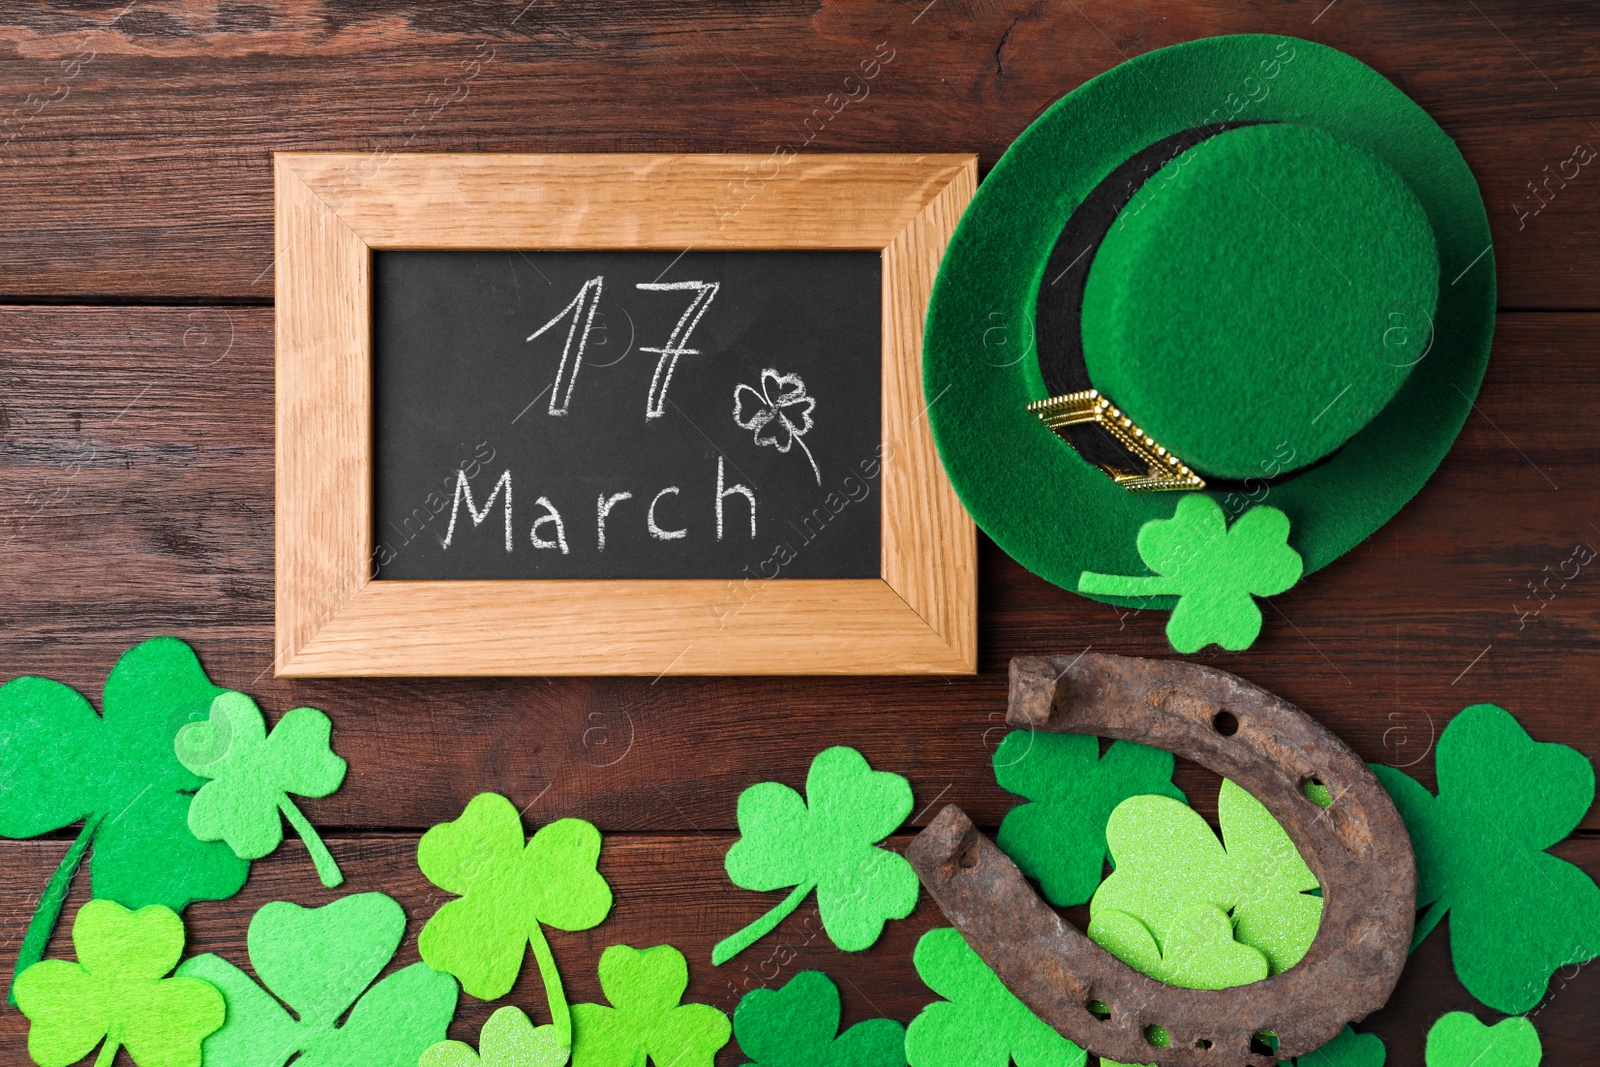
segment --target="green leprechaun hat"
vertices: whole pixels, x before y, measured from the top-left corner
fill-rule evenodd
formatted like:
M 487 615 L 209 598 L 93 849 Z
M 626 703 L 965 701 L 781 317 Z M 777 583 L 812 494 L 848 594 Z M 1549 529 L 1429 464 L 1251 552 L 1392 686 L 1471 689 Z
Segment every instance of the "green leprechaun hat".
M 1195 41 L 1141 55 L 1089 81 L 1060 100 L 1022 134 L 984 180 L 951 240 L 933 290 L 924 343 L 924 382 L 933 432 L 948 475 L 979 526 L 1022 565 L 1066 588 L 1112 602 L 1171 608 L 1173 596 L 1139 596 L 1104 577 L 1157 574 L 1140 542 L 1144 524 L 1186 512 L 1221 526 L 1262 505 L 1287 517 L 1287 540 L 1309 573 L 1363 541 L 1417 492 L 1445 455 L 1470 409 L 1487 363 L 1496 297 L 1488 224 L 1477 185 L 1455 145 L 1422 109 L 1374 70 L 1335 49 L 1286 36 L 1242 35 Z M 1171 591 L 1156 581 L 1140 591 Z

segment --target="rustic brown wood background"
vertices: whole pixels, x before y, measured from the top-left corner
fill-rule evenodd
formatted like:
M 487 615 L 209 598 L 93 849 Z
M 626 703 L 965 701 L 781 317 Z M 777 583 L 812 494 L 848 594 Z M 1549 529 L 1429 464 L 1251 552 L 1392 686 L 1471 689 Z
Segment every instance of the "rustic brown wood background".
M 710 968 L 709 947 L 775 902 L 731 886 L 721 869 L 740 789 L 768 778 L 799 785 L 813 752 L 843 742 L 912 780 L 920 825 L 940 803 L 957 802 L 991 828 L 1013 802 L 991 778 L 1010 656 L 1084 650 L 1167 656 L 1160 615 L 1120 612 L 1051 587 L 981 542 L 980 675 L 974 679 L 731 679 L 279 682 L 272 677 L 272 151 L 423 151 L 757 151 L 805 142 L 805 121 L 881 43 L 893 53 L 865 97 L 813 128 L 811 151 L 979 151 L 984 169 L 1056 97 L 1129 56 L 1203 35 L 1264 30 L 1328 42 L 1373 65 L 1427 108 L 1457 141 L 1479 179 L 1493 226 L 1502 311 L 1487 381 L 1456 447 L 1419 498 L 1357 550 L 1272 602 L 1263 638 L 1248 653 L 1197 657 L 1261 683 L 1317 715 L 1368 759 L 1402 765 L 1432 784 L 1431 738 L 1457 709 L 1484 700 L 1511 708 L 1536 736 L 1600 756 L 1600 569 L 1556 576 L 1577 545 L 1600 546 L 1600 251 L 1600 173 L 1541 185 L 1578 146 L 1600 144 L 1600 8 L 1542 0 L 1148 2 L 1125 0 L 552 0 L 329 3 L 56 0 L 2 5 L 0 20 L 0 677 L 44 673 L 94 696 L 120 651 L 150 635 L 173 633 L 194 644 L 217 683 L 253 692 L 272 716 L 304 703 L 327 709 L 352 772 L 340 794 L 306 806 L 350 878 L 344 891 L 384 889 L 421 923 L 442 899 L 414 868 L 415 837 L 485 789 L 508 794 L 534 824 L 572 814 L 597 823 L 618 905 L 599 929 L 552 938 L 574 1000 L 598 998 L 594 966 L 604 945 L 674 943 L 691 958 L 691 995 L 731 1011 L 741 993 L 816 966 L 837 979 L 849 1021 L 880 1014 L 907 1021 L 931 998 L 909 963 L 916 937 L 940 918 L 927 902 L 864 955 L 841 954 L 818 934 L 813 903 L 729 966 Z M 1442 1011 L 1476 1007 L 1453 977 L 1443 928 L 1417 952 L 1390 1006 L 1368 1023 L 1388 1041 L 1390 1065 L 1420 1065 L 1425 1030 Z M 190 909 L 192 946 L 242 961 L 247 916 L 268 899 L 327 900 L 297 842 L 258 864 L 239 897 Z M 1600 1036 L 1600 968 L 1569 968 L 1534 1015 L 1550 1064 L 1596 1063 Z M 0 981 L 5 981 L 36 895 L 67 846 L 70 836 L 0 844 Z M 1556 852 L 1600 875 L 1600 810 Z M 25 1019 L 0 1010 L 0 1061 L 25 1063 Z M 490 1008 L 464 997 L 453 1035 L 473 1038 Z M 1215 779 L 1184 767 L 1179 782 L 1214 812 Z M 543 999 L 530 969 L 511 1000 L 541 1015 Z

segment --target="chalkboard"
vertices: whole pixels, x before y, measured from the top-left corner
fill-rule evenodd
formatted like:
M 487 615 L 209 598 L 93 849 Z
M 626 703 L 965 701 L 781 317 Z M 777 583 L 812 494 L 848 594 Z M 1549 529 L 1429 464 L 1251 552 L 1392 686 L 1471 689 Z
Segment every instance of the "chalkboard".
M 880 571 L 881 372 L 881 271 L 879 251 L 374 251 L 372 264 L 374 565 L 378 579 L 501 579 L 878 578 Z

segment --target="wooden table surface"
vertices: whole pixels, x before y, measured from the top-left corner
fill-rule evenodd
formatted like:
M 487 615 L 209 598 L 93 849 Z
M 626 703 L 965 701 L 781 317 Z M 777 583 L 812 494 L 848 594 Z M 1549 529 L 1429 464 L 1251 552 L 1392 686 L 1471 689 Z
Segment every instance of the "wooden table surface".
M 1513 711 L 1536 737 L 1600 756 L 1600 567 L 1556 577 L 1577 546 L 1600 546 L 1600 172 L 1542 184 L 1578 146 L 1600 144 L 1600 7 L 1547 0 L 1132 2 L 1128 0 L 549 0 L 347 3 L 124 1 L 4 5 L 0 22 L 0 572 L 0 677 L 44 673 L 94 697 L 120 651 L 157 633 L 189 640 L 219 684 L 252 692 L 272 716 L 305 703 L 327 710 L 351 772 L 338 795 L 305 804 L 349 878 L 341 892 L 383 889 L 414 917 L 399 963 L 415 960 L 415 931 L 443 898 L 415 869 L 415 837 L 487 789 L 507 794 L 533 824 L 580 815 L 605 832 L 601 868 L 617 892 L 612 918 L 592 932 L 551 936 L 574 1001 L 599 997 L 594 967 L 604 945 L 674 943 L 691 959 L 691 996 L 731 1011 L 742 992 L 821 967 L 841 985 L 847 1021 L 883 1014 L 906 1022 L 932 998 L 909 962 L 917 936 L 941 919 L 928 900 L 865 954 L 843 954 L 818 935 L 813 902 L 729 966 L 709 966 L 710 945 L 765 911 L 776 898 L 733 888 L 722 871 L 740 789 L 762 779 L 799 784 L 815 751 L 842 742 L 913 782 L 919 826 L 949 801 L 992 829 L 1011 804 L 988 767 L 1005 709 L 1005 667 L 1011 655 L 1096 651 L 1167 656 L 1162 614 L 1120 612 L 1045 584 L 981 540 L 980 674 L 973 678 L 276 681 L 272 672 L 273 514 L 272 151 L 419 151 L 758 151 L 805 142 L 805 121 L 867 56 L 892 53 L 865 97 L 812 128 L 810 151 L 978 151 L 984 170 L 1053 99 L 1130 56 L 1203 35 L 1265 30 L 1323 41 L 1365 60 L 1420 102 L 1456 140 L 1479 179 L 1493 229 L 1501 308 L 1487 380 L 1456 446 L 1418 498 L 1356 550 L 1270 603 L 1264 635 L 1249 652 L 1195 657 L 1264 685 L 1313 713 L 1369 759 L 1403 766 L 1432 785 L 1432 738 L 1460 707 L 1491 700 Z M 1481 1009 L 1453 978 L 1444 928 L 1417 951 L 1389 1007 L 1368 1022 L 1388 1042 L 1390 1065 L 1419 1065 L 1425 1030 L 1446 1009 Z M 256 866 L 240 896 L 188 910 L 192 947 L 242 958 L 247 917 L 266 900 L 329 900 L 295 841 Z M 1552 1065 L 1600 1061 L 1600 968 L 1568 968 L 1533 1017 Z M 72 833 L 0 845 L 0 980 L 7 981 L 27 916 Z M 1600 875 L 1600 809 L 1555 852 Z M 24 1063 L 25 1019 L 0 1010 L 0 1062 Z M 1216 778 L 1184 766 L 1179 783 L 1213 816 Z M 464 997 L 452 1035 L 471 1039 L 490 1008 Z M 510 1001 L 544 1014 L 531 965 Z

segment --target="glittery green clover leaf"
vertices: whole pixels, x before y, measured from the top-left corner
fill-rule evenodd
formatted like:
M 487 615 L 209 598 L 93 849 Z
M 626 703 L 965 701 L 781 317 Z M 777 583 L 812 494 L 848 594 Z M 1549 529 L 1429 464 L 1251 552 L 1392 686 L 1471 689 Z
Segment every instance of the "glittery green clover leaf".
M 1085 1067 L 1087 1054 L 1033 1014 L 1003 983 L 954 928 L 936 928 L 921 936 L 912 960 L 922 981 L 944 999 L 927 1005 L 909 1024 L 906 1034 L 906 1054 L 911 1067 L 1004 1067 L 1013 1062 L 1019 1067 Z
M 838 1034 L 841 1001 L 836 986 L 826 974 L 818 971 L 801 971 L 780 989 L 757 989 L 744 996 L 734 1012 L 733 1027 L 740 1049 L 754 1061 L 745 1067 L 906 1067 L 905 1028 L 897 1021 L 882 1018 L 865 1020 Z
M 18 1004 L 31 1023 L 28 1042 L 29 1054 L 40 1067 L 65 1067 L 83 1058 L 104 1040 L 95 1067 L 110 1067 L 121 1046 L 139 1067 L 200 1067 L 203 1040 L 224 1023 L 224 997 L 210 983 L 190 977 L 165 977 L 179 961 L 184 945 L 184 927 L 177 913 L 163 905 L 149 905 L 133 912 L 111 900 L 91 900 L 78 911 L 71 930 L 78 963 L 54 959 L 33 963 L 15 982 Z
M 1113 742 L 1102 758 L 1095 736 L 1018 730 L 1009 734 L 993 754 L 993 767 L 999 785 L 1030 800 L 1006 813 L 996 843 L 1026 875 L 1039 881 L 1045 896 L 1057 906 L 1074 906 L 1088 902 L 1101 880 L 1107 851 L 1105 825 L 1115 807 L 1131 795 L 1162 794 L 1183 801 L 1185 795 L 1170 782 L 1175 760 L 1170 752 L 1121 740 Z
M 1315 1050 L 1290 1061 L 1279 1061 L 1280 1067 L 1384 1067 L 1386 1060 L 1386 1048 L 1382 1040 L 1376 1034 L 1355 1032 L 1348 1024 L 1335 1039 Z M 1490 1067 L 1487 1063 L 1478 1067 Z
M 255 913 L 247 932 L 247 952 L 261 986 L 237 966 L 211 953 L 185 961 L 177 973 L 207 980 L 220 990 L 227 1007 L 226 1023 L 204 1042 L 205 1067 L 281 1067 L 293 1057 L 295 1067 L 415 1067 L 424 1050 L 444 1039 L 458 1000 L 455 980 L 419 962 L 372 983 L 396 953 L 405 931 L 406 918 L 399 904 L 380 892 L 346 896 L 320 908 L 305 908 L 287 901 L 270 902 Z
M 1136 597 L 1176 594 L 1179 598 L 1165 629 L 1172 645 L 1178 652 L 1191 653 L 1213 642 L 1229 650 L 1247 649 L 1259 634 L 1263 617 L 1252 596 L 1268 597 L 1284 591 L 1298 581 L 1304 568 L 1300 555 L 1288 545 L 1289 521 L 1282 511 L 1262 505 L 1245 512 L 1228 528 L 1221 506 L 1201 492 L 1182 496 L 1171 519 L 1147 521 L 1139 531 L 1136 542 L 1141 559 L 1155 574 L 1150 576 L 1121 576 L 1082 572 L 1078 589 L 1085 594 Z
M 1209 904 L 1231 915 L 1237 941 L 1262 952 L 1273 975 L 1297 963 L 1313 942 L 1321 917 L 1322 899 L 1309 893 L 1319 885 L 1286 833 L 1258 801 L 1230 781 L 1224 779 L 1217 804 L 1225 847 L 1200 815 L 1178 801 L 1162 796 L 1136 796 L 1120 804 L 1107 823 L 1107 836 L 1115 867 L 1091 900 L 1091 917 L 1112 909 L 1138 918 L 1164 953 L 1172 951 L 1170 941 L 1183 914 L 1198 904 Z
M 460 1041 L 449 1040 L 437 1043 L 424 1052 L 418 1067 L 561 1067 L 569 1061 L 570 1049 L 560 1041 L 552 1024 L 535 1027 L 524 1012 L 515 1006 L 505 1006 L 493 1013 L 480 1032 L 478 1050 Z
M 0 836 L 25 839 L 82 821 L 82 828 L 41 895 L 21 945 L 15 973 L 21 974 L 41 958 L 74 876 L 92 842 L 92 894 L 134 908 L 157 903 L 179 911 L 195 900 L 225 899 L 240 890 L 250 866 L 224 844 L 198 841 L 187 824 L 192 793 L 205 783 L 181 765 L 174 751 L 175 736 L 184 723 L 206 717 L 213 700 L 224 692 L 209 681 L 190 647 L 166 636 L 133 647 L 120 658 L 104 686 L 101 716 L 74 689 L 42 677 L 20 677 L 0 689 Z
M 912 790 L 905 778 L 890 772 L 873 771 L 859 751 L 841 746 L 827 749 L 814 757 L 807 776 L 805 798 L 786 785 L 769 781 L 749 787 L 739 797 L 737 811 L 741 837 L 728 852 L 724 864 L 731 881 L 743 888 L 763 892 L 793 886 L 794 890 L 768 913 L 713 947 L 712 963 L 721 965 L 776 927 L 815 888 L 823 927 L 836 946 L 847 951 L 865 950 L 877 940 L 887 920 L 907 917 L 915 907 L 920 882 L 904 856 L 875 846 L 904 822 L 912 809 Z
M 1179 913 L 1169 927 L 1162 947 L 1137 917 L 1104 907 L 1094 913 L 1087 936 L 1136 969 L 1165 983 L 1195 989 L 1222 989 L 1262 980 L 1268 976 L 1267 958 L 1258 950 L 1234 940 L 1233 926 L 1227 913 L 1210 903 L 1198 903 Z
M 586 930 L 599 924 L 611 910 L 612 892 L 597 868 L 602 836 L 592 824 L 572 817 L 547 824 L 525 843 L 519 811 L 504 796 L 488 793 L 474 797 L 457 820 L 432 827 L 418 843 L 418 864 L 431 883 L 460 897 L 443 905 L 427 922 L 417 941 L 421 958 L 434 968 L 457 976 L 466 992 L 482 1000 L 495 1000 L 509 992 L 520 972 L 526 948 L 530 945 L 542 979 L 559 1044 L 571 1046 L 571 1021 L 560 975 L 540 923 L 568 931 Z
M 186 724 L 176 735 L 177 757 L 189 771 L 209 780 L 194 797 L 187 816 L 190 829 L 200 841 L 225 841 L 238 857 L 250 861 L 274 852 L 283 839 L 282 818 L 287 818 L 304 841 L 323 886 L 336 887 L 344 878 L 319 835 L 286 794 L 324 797 L 338 789 L 347 771 L 346 761 L 333 753 L 328 743 L 332 725 L 325 714 L 313 708 L 298 708 L 287 712 L 268 735 L 262 713 L 250 696 L 229 690 L 214 698 L 208 720 Z
M 727 1016 L 711 1005 L 680 1002 L 688 984 L 688 969 L 683 953 L 668 944 L 640 950 L 624 945 L 612 945 L 603 952 L 598 969 L 601 987 L 611 1006 L 588 1003 L 573 1005 L 573 1067 L 643 1067 L 647 1057 L 655 1064 L 676 1067 L 711 1067 L 718 1050 L 728 1043 L 732 1029 Z
M 1486 1026 L 1468 1012 L 1451 1012 L 1437 1020 L 1428 1032 L 1425 1049 L 1425 1067 L 1537 1067 L 1542 1058 L 1542 1045 L 1533 1024 L 1525 1017 L 1505 1018 L 1493 1026 Z
M 1436 756 L 1437 797 L 1401 771 L 1381 765 L 1372 767 L 1395 801 L 1411 835 L 1418 871 L 1417 906 L 1429 909 L 1416 925 L 1413 947 L 1450 913 L 1450 945 L 1456 973 L 1469 992 L 1486 1005 L 1507 1013 L 1525 1012 L 1539 1002 L 1555 970 L 1600 956 L 1600 889 L 1584 871 L 1543 851 L 1571 834 L 1595 800 L 1594 768 L 1580 752 L 1560 744 L 1534 742 L 1509 713 L 1490 703 L 1465 708 L 1440 734 Z

